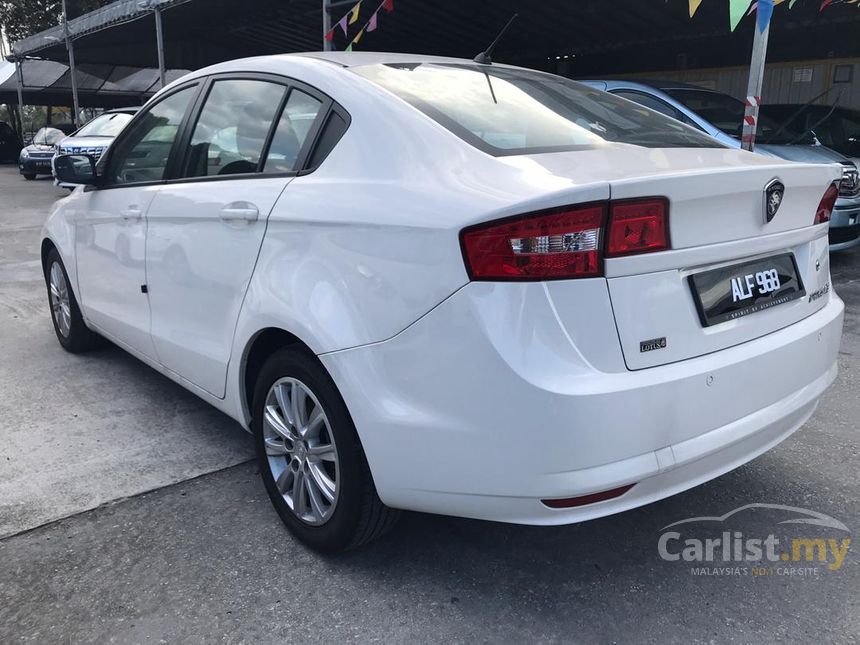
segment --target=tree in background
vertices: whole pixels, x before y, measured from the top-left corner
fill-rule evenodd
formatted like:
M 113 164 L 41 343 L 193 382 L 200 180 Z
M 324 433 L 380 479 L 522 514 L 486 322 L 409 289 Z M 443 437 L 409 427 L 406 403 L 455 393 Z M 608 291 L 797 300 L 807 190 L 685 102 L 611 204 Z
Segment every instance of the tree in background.
M 62 14 L 62 0 L 0 0 L 0 27 L 9 46 L 17 41 L 44 30 L 61 24 Z M 5 120 L 11 124 L 15 130 L 23 133 L 45 125 L 49 108 L 25 106 L 23 124 L 18 124 L 14 109 L 5 105 L 5 115 L 0 111 L 0 120 Z M 113 0 L 66 0 L 69 20 L 104 5 L 108 4 Z M 56 116 L 51 120 L 57 122 Z M 68 121 L 68 116 L 63 120 Z
M 0 0 L 0 23 L 10 44 L 46 29 L 56 26 L 61 23 L 62 5 L 61 0 Z M 113 0 L 67 0 L 67 7 L 70 19 L 97 8 L 103 5 L 108 4 Z

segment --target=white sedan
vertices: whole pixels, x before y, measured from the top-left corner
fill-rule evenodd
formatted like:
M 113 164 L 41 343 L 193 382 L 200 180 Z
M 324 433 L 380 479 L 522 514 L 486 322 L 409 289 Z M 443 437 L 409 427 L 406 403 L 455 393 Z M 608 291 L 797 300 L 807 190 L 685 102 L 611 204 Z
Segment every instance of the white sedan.
M 552 525 L 577 522 L 641 506 L 716 477 L 770 449 L 804 424 L 836 373 L 844 306 L 830 286 L 827 233 L 841 168 L 787 162 L 731 149 L 665 116 L 564 78 L 503 65 L 400 54 L 316 53 L 237 60 L 193 72 L 162 90 L 137 114 L 97 165 L 84 155 L 57 157 L 57 175 L 80 186 L 59 204 L 44 226 L 42 257 L 57 337 L 64 348 L 78 353 L 107 338 L 231 416 L 255 435 L 262 479 L 278 513 L 296 537 L 318 550 L 335 551 L 360 545 L 388 529 L 402 509 L 526 524 Z

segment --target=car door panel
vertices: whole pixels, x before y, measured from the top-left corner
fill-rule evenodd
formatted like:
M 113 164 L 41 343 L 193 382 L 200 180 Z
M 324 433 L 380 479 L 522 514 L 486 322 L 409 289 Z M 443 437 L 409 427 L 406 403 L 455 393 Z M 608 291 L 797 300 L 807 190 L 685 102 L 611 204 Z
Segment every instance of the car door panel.
M 266 219 L 291 177 L 258 177 L 218 182 L 206 181 L 174 184 L 157 195 L 149 209 L 146 255 L 147 281 L 152 317 L 152 337 L 160 362 L 166 367 L 217 397 L 223 397 L 234 328 L 244 296 L 254 268 L 266 226 Z
M 187 149 L 179 179 L 166 185 L 154 199 L 148 213 L 146 257 L 147 281 L 152 318 L 152 339 L 161 365 L 216 397 L 224 397 L 234 331 L 242 302 L 253 272 L 270 212 L 304 157 L 310 132 L 316 132 L 325 104 L 322 99 L 284 83 L 282 79 L 246 75 L 214 77 L 207 86 L 194 126 L 188 129 Z
M 127 187 L 111 190 L 98 190 L 89 192 L 87 208 L 79 210 L 75 218 L 76 233 L 75 238 L 76 259 L 82 310 L 87 319 L 114 339 L 123 342 L 147 356 L 155 357 L 149 331 L 150 319 L 149 304 L 140 287 L 146 282 L 145 276 L 146 212 L 159 186 Z
M 164 179 L 180 127 L 185 120 L 198 89 L 197 84 L 191 84 L 168 94 L 143 110 L 116 141 L 105 160 L 101 182 L 97 189 L 86 191 L 82 197 L 83 206 L 75 216 L 75 240 L 76 262 L 82 309 L 88 320 L 107 335 L 152 359 L 157 358 L 150 332 L 150 308 L 145 289 L 146 279 L 145 249 L 146 245 L 147 212 Z M 135 174 L 144 170 L 140 160 L 140 151 L 149 149 L 156 141 L 166 153 L 147 164 L 145 178 Z

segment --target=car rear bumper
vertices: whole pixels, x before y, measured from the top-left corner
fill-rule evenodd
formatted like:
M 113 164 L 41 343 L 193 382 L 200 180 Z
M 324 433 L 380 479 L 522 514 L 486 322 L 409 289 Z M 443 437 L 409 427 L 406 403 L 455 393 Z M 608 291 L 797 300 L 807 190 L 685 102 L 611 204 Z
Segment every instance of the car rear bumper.
M 844 306 L 835 293 L 819 312 L 772 334 L 709 355 L 649 369 L 608 373 L 595 368 L 588 351 L 579 351 L 573 339 L 533 301 L 500 313 L 493 300 L 513 302 L 503 285 L 469 284 L 413 325 L 388 341 L 320 356 L 344 396 L 362 440 L 380 497 L 390 507 L 525 524 L 565 524 L 615 513 L 677 493 L 733 469 L 769 449 L 801 426 L 814 411 L 818 398 L 835 377 Z M 628 485 L 636 485 L 619 498 L 570 509 L 550 509 L 540 500 L 574 497 Z
M 25 160 L 19 160 L 19 170 L 20 174 L 26 174 L 47 175 L 52 174 L 51 158 L 38 159 L 29 158 Z

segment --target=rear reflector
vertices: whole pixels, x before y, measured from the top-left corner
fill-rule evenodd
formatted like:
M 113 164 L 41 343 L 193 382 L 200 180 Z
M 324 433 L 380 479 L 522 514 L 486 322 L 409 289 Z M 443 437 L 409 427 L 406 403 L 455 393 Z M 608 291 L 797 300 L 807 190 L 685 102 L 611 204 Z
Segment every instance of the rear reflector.
M 601 230 L 606 216 L 606 204 L 598 203 L 548 210 L 466 228 L 460 233 L 466 267 L 472 280 L 514 281 L 521 280 L 542 280 L 599 276 L 603 272 L 600 254 Z
M 668 205 L 666 199 L 650 198 L 649 199 L 612 202 L 610 208 L 606 250 L 606 256 L 611 257 L 664 250 L 668 248 L 668 225 L 667 221 Z
M 572 508 L 586 505 L 619 497 L 631 489 L 636 484 L 631 484 L 613 489 L 576 497 L 557 499 L 549 499 L 541 500 L 543 504 L 551 508 Z
M 829 222 L 831 217 L 832 211 L 838 198 L 839 190 L 837 182 L 833 182 L 826 190 L 817 208 L 814 220 L 814 224 Z

